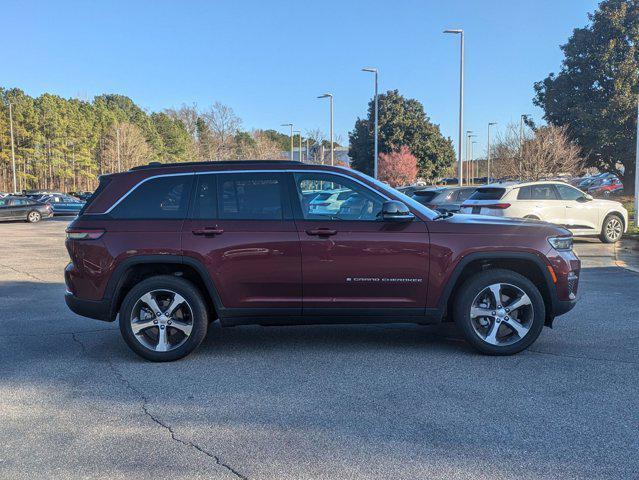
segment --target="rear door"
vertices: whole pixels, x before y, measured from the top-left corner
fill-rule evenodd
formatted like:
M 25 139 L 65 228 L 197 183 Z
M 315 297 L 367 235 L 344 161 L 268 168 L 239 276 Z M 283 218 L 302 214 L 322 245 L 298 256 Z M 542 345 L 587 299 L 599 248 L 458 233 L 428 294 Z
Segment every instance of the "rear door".
M 336 314 L 375 316 L 376 315 L 423 314 L 425 308 L 429 262 L 429 238 L 425 223 L 418 219 L 408 223 L 388 223 L 380 220 L 381 207 L 386 198 L 367 186 L 349 177 L 331 173 L 309 172 L 294 173 L 293 202 L 302 251 L 303 308 L 305 316 Z M 317 214 L 304 207 L 303 199 L 307 192 L 337 189 L 349 190 L 349 197 L 335 214 Z
M 292 215 L 288 187 L 290 174 L 279 172 L 240 172 L 236 173 L 213 173 L 196 175 L 197 182 L 190 215 L 184 225 L 182 239 L 184 255 L 198 260 L 205 266 L 214 282 L 224 308 L 224 316 L 273 316 L 300 315 L 302 303 L 301 268 L 301 255 L 298 235 Z
M 519 217 L 533 216 L 542 220 L 559 225 L 564 225 L 566 220 L 566 202 L 559 198 L 558 194 L 553 184 L 533 184 L 519 188 L 517 195 L 517 209 Z

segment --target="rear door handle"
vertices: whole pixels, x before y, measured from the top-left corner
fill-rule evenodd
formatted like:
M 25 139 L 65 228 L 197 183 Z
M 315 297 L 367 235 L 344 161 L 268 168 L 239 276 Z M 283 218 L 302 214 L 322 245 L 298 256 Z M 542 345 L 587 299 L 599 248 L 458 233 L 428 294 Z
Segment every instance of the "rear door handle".
M 194 235 L 203 236 L 213 236 L 221 234 L 225 231 L 224 230 L 220 228 L 214 227 L 203 227 L 205 228 L 191 230 Z
M 324 228 L 320 228 L 316 229 L 312 229 L 306 230 L 307 235 L 325 237 L 331 236 L 337 234 L 337 231 L 332 229 Z

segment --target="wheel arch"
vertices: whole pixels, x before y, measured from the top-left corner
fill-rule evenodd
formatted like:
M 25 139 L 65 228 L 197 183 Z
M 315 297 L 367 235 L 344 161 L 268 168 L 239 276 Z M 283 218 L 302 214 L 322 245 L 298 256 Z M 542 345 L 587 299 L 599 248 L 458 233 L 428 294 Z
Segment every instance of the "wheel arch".
M 174 275 L 190 281 L 201 291 L 209 309 L 213 314 L 213 319 L 217 317 L 222 308 L 221 301 L 216 286 L 205 267 L 195 259 L 178 255 L 140 255 L 127 258 L 117 266 L 111 276 L 106 288 L 105 297 L 110 299 L 110 308 L 108 320 L 113 321 L 116 317 L 126 295 L 135 284 L 144 279 L 157 275 Z
M 444 317 L 451 311 L 457 289 L 469 278 L 476 273 L 491 269 L 505 269 L 513 271 L 522 275 L 530 280 L 538 287 L 546 305 L 546 325 L 551 326 L 554 315 L 556 296 L 553 280 L 548 270 L 548 265 L 538 256 L 532 253 L 520 252 L 479 252 L 467 255 L 458 262 L 449 278 L 448 282 L 440 299 L 438 307 Z

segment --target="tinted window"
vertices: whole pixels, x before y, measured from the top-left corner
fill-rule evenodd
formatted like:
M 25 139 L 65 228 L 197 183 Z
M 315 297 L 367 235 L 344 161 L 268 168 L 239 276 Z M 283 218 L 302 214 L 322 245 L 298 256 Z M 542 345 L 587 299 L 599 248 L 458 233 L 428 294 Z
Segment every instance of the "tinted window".
M 114 218 L 125 219 L 185 219 L 193 175 L 180 175 L 178 176 L 167 176 L 149 180 L 140 185 L 115 207 L 111 214 Z
M 488 188 L 480 188 L 475 191 L 469 198 L 471 200 L 497 200 L 501 198 L 504 194 L 506 190 L 503 188 L 498 188 L 490 187 Z
M 557 198 L 556 192 L 552 184 L 541 184 L 539 185 L 531 185 L 531 200 L 556 200 Z
M 576 200 L 584 196 L 583 192 L 579 190 L 569 186 L 565 185 L 555 185 L 555 186 L 559 193 L 560 198 L 564 200 Z
M 196 188 L 192 218 L 197 219 L 213 219 L 217 218 L 217 201 L 216 188 L 217 176 L 213 174 L 206 175 L 197 175 L 198 183 Z
M 218 201 L 219 217 L 223 219 L 252 220 L 283 220 L 283 203 L 284 193 L 283 176 L 278 174 L 223 174 L 218 176 Z
M 530 200 L 531 198 L 531 188 L 530 186 L 527 186 L 519 188 L 519 191 L 517 197 L 518 200 Z
M 324 219 L 337 220 L 353 220 L 376 221 L 380 212 L 383 202 L 383 198 L 370 189 L 352 180 L 339 176 L 327 174 L 315 173 L 301 174 L 295 174 L 295 181 L 303 218 L 309 220 L 320 220 Z M 317 193 L 312 202 L 307 201 L 311 192 Z M 336 189 L 341 193 L 336 195 L 332 194 Z M 323 201 L 317 201 L 318 197 Z
M 470 197 L 475 191 L 475 189 L 461 189 L 463 190 L 458 191 L 457 202 L 462 202 Z

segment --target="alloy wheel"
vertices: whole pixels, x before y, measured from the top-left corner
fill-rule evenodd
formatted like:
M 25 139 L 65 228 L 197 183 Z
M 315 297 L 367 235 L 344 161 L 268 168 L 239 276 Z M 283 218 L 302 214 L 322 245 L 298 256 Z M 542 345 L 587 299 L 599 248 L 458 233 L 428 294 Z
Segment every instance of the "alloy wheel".
M 527 335 L 533 325 L 534 311 L 531 299 L 522 289 L 514 285 L 505 283 L 495 283 L 485 288 L 476 296 L 471 305 L 470 313 L 471 323 L 475 334 L 486 343 L 497 346 L 511 345 L 520 341 Z
M 605 233 L 608 239 L 612 241 L 618 240 L 621 236 L 623 232 L 623 227 L 621 221 L 617 218 L 613 216 L 606 224 L 605 229 Z
M 136 302 L 131 313 L 131 328 L 136 340 L 148 349 L 158 352 L 166 352 L 176 349 L 186 342 L 190 335 L 193 328 L 193 311 L 187 300 L 175 291 L 161 289 L 163 290 L 154 290 L 144 294 Z
M 32 223 L 38 222 L 40 219 L 40 214 L 37 212 L 33 211 L 28 214 L 28 221 Z

